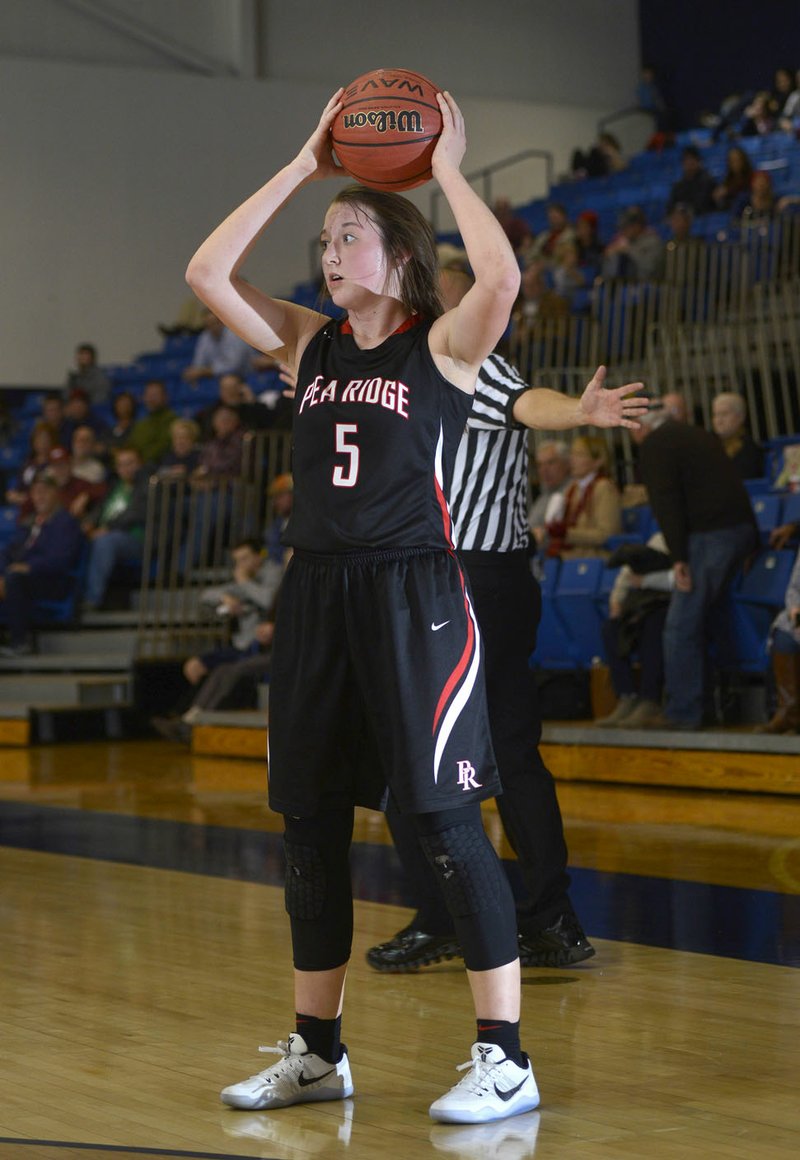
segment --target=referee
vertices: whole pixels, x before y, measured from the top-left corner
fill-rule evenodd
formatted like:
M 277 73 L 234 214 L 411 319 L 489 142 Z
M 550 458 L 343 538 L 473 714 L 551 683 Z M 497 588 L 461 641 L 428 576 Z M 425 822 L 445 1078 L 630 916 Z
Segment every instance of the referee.
M 528 897 L 518 906 L 518 934 L 521 965 L 559 967 L 577 963 L 595 954 L 569 901 L 566 844 L 553 779 L 539 753 L 541 723 L 534 675 L 529 664 L 541 611 L 541 591 L 530 570 L 527 513 L 528 460 L 527 428 L 562 430 L 584 425 L 637 427 L 636 416 L 648 408 L 645 400 L 630 397 L 642 384 L 604 390 L 605 369 L 600 367 L 579 400 L 542 388 L 532 389 L 502 357 L 492 353 L 481 367 L 470 417 L 459 448 L 449 500 L 459 556 L 467 571 L 485 652 L 485 672 L 492 739 L 504 792 L 495 800 L 507 838 L 516 855 Z M 461 954 L 439 884 L 419 844 L 415 830 L 390 799 L 386 817 L 418 910 L 410 924 L 388 941 L 367 951 L 369 965 L 380 971 L 414 971 L 426 965 Z M 471 277 L 460 269 L 441 270 L 445 307 L 454 307 L 470 287 Z

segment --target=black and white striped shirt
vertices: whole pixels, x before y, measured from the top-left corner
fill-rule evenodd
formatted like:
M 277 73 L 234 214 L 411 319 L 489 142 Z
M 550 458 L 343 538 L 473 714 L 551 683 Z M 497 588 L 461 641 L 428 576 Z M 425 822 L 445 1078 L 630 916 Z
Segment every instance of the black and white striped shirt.
M 493 353 L 483 363 L 480 370 L 471 412 L 457 453 L 450 495 L 450 507 L 458 548 L 465 551 L 507 552 L 528 547 L 527 498 L 528 468 L 527 430 L 513 419 L 513 409 L 519 395 L 530 388 L 518 372 L 499 355 Z

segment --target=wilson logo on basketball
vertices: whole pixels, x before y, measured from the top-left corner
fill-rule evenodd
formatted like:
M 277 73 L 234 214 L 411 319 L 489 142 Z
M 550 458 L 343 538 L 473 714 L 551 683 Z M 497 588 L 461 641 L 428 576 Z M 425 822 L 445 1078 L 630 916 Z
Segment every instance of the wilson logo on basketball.
M 344 129 L 355 129 L 370 126 L 380 133 L 393 132 L 416 134 L 422 134 L 423 126 L 421 114 L 415 110 L 403 110 L 399 111 L 391 110 L 373 109 L 368 112 L 344 113 L 342 120 Z

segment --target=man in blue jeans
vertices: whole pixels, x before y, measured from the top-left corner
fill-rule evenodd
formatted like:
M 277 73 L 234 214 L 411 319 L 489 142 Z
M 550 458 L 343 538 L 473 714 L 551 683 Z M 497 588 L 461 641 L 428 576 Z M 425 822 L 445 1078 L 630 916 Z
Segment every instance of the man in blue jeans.
M 706 684 L 706 643 L 713 615 L 732 575 L 759 543 L 752 503 L 741 479 L 718 438 L 702 428 L 677 422 L 655 409 L 641 419 L 640 429 L 632 434 L 640 446 L 640 471 L 654 515 L 663 533 L 674 566 L 675 588 L 667 615 L 663 636 L 666 698 L 664 713 L 649 720 L 649 728 L 696 729 L 703 725 Z

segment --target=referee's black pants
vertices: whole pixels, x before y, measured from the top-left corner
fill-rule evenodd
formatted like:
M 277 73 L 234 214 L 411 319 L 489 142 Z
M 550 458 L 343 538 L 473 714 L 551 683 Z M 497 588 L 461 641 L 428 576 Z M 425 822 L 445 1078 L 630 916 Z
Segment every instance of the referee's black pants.
M 541 591 L 531 572 L 526 551 L 506 553 L 464 552 L 459 554 L 468 576 L 484 647 L 488 708 L 493 741 L 503 792 L 496 800 L 504 830 L 515 853 L 528 896 L 518 906 L 519 932 L 533 934 L 572 909 L 568 897 L 567 853 L 560 810 L 552 776 L 538 753 L 541 727 L 535 678 L 529 664 L 541 612 Z M 438 882 L 420 846 L 413 820 L 399 812 L 391 800 L 387 809 L 387 820 L 418 911 L 412 925 L 430 934 L 449 934 L 453 928 Z

